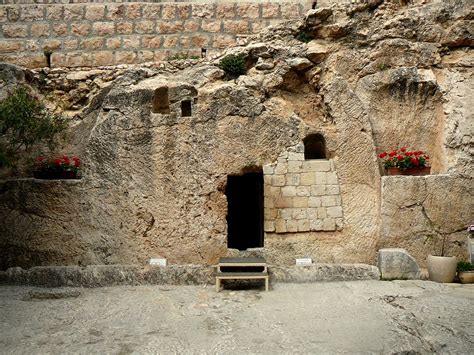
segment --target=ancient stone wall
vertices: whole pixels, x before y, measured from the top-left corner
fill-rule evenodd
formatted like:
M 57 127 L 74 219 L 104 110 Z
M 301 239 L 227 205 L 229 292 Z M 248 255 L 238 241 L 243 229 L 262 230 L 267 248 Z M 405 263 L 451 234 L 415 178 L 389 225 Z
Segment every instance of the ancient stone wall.
M 258 1 L 232 2 L 223 1 L 199 2 L 133 2 L 125 3 L 109 1 L 86 4 L 82 3 L 64 4 L 52 1 L 48 4 L 34 4 L 21 2 L 21 5 L 0 5 L 0 60 L 31 68 L 48 66 L 45 53 L 51 52 L 51 67 L 74 67 L 140 63 L 166 60 L 172 58 L 202 57 L 201 49 L 207 49 L 206 55 L 210 55 L 223 49 L 238 43 L 240 39 L 259 32 L 262 28 L 285 20 L 299 18 L 311 7 L 311 2 L 306 0 L 290 1 L 283 0 L 267 2 Z
M 265 226 L 265 232 L 276 233 L 287 233 L 317 231 L 330 231 L 341 230 L 343 226 L 343 215 L 340 188 L 334 161 L 325 159 L 311 159 L 305 160 L 303 143 L 280 154 L 276 163 L 264 166 Z

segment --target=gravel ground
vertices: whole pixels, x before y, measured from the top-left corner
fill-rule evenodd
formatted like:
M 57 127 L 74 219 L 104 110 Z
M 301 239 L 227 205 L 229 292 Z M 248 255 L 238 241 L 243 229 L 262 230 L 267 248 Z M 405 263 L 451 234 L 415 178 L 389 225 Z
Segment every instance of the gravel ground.
M 387 354 L 400 353 L 427 353 L 474 354 L 474 285 L 446 285 L 425 281 L 358 281 L 305 284 L 277 284 L 268 292 L 252 289 L 215 291 L 213 286 L 135 286 L 88 289 L 80 288 L 59 288 L 53 289 L 11 286 L 0 286 L 0 354 L 65 354 L 69 353 L 132 354 L 166 353 L 205 354 L 280 353 L 284 354 L 307 353 Z

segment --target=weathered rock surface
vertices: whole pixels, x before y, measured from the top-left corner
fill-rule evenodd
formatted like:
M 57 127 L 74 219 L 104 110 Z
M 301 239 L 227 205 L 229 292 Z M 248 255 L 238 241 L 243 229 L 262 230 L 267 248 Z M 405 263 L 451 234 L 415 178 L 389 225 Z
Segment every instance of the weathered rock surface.
M 407 250 L 400 248 L 385 248 L 379 250 L 378 255 L 377 265 L 380 271 L 381 279 L 386 280 L 391 280 L 416 279 L 420 279 L 420 270 L 414 258 L 405 251 Z
M 440 2 L 403 6 L 395 2 L 373 1 L 350 10 L 345 6 L 317 9 L 300 21 L 292 21 L 251 38 L 249 44 L 229 49 L 226 54 L 243 54 L 248 68 L 247 75 L 228 82 L 216 59 L 172 67 L 99 68 L 90 73 L 42 72 L 43 90 L 66 102 L 67 113 L 74 115 L 71 144 L 63 150 L 81 156 L 84 162 L 83 179 L 79 182 L 20 180 L 0 182 L 0 269 L 16 266 L 116 264 L 144 265 L 149 258 L 164 257 L 171 264 L 212 264 L 227 253 L 227 202 L 225 193 L 228 175 L 237 175 L 277 163 L 281 154 L 288 154 L 310 134 L 324 135 L 328 160 L 334 164 L 337 183 L 329 187 L 341 197 L 329 207 L 343 207 L 337 214 L 344 221 L 322 231 L 311 231 L 306 221 L 279 229 L 265 234 L 265 256 L 270 264 L 293 265 L 296 257 L 310 257 L 318 263 L 375 263 L 378 248 L 403 246 L 421 266 L 444 234 L 459 243 L 468 223 L 474 219 L 472 204 L 467 196 L 472 196 L 473 129 L 473 64 L 471 44 L 472 8 L 468 1 Z M 376 153 L 400 145 L 430 153 L 433 173 L 449 175 L 420 178 L 384 177 Z M 294 209 L 319 193 L 311 188 L 297 190 L 301 196 L 284 200 L 283 208 Z M 296 182 L 283 180 L 292 172 L 284 171 L 275 183 L 287 186 Z M 303 32 L 315 40 L 307 44 L 295 39 Z M 454 244 L 452 253 L 463 257 L 465 248 Z M 307 207 L 291 217 L 297 219 L 308 215 Z M 13 74 L 10 81 L 23 79 Z M 318 174 L 321 182 L 329 175 Z M 191 110 L 184 115 L 183 104 Z M 313 198 L 312 204 L 323 202 Z M 291 169 L 300 169 L 294 162 Z
M 430 176 L 406 176 L 382 177 L 382 184 L 381 227 L 379 245 L 394 248 L 403 247 L 414 257 L 420 266 L 426 267 L 426 256 L 431 255 L 437 255 L 458 256 L 462 259 L 467 259 L 466 246 L 467 233 L 464 224 L 472 219 L 472 212 L 474 208 L 474 201 L 470 197 L 474 192 L 471 178 L 463 178 L 446 175 L 432 175 Z
M 353 265 L 349 264 L 340 264 L 336 265 L 332 264 L 314 264 L 310 266 L 272 267 L 270 271 L 272 281 L 277 282 L 306 283 L 310 282 L 325 281 L 371 280 L 380 280 L 380 272 L 378 268 L 371 265 L 357 264 Z
M 215 270 L 214 266 L 192 265 L 171 265 L 166 267 L 129 265 L 90 265 L 85 267 L 73 266 L 54 266 L 34 267 L 26 270 L 18 267 L 10 268 L 5 271 L 0 271 L 0 284 L 17 285 L 30 285 L 46 287 L 99 287 L 125 285 L 198 285 L 215 283 Z M 286 267 L 269 265 L 270 283 L 287 282 L 307 283 L 325 281 L 345 281 L 378 280 L 381 276 L 376 266 L 360 264 L 316 264 L 306 267 Z M 249 257 L 262 255 L 256 252 L 244 254 Z M 52 294 L 43 296 L 47 298 L 54 298 L 56 294 Z M 37 298 L 42 298 L 41 294 Z

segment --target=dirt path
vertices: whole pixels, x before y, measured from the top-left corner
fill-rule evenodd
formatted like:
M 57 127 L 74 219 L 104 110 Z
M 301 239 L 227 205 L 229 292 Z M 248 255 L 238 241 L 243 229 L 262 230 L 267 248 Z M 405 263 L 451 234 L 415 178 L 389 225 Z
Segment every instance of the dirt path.
M 216 294 L 213 287 L 160 286 L 114 287 L 91 289 L 49 289 L 26 287 L 0 287 L 0 354 L 29 354 L 100 353 L 122 354 L 169 353 L 231 354 L 254 353 L 361 353 L 390 354 L 402 352 L 471 354 L 474 347 L 474 285 L 443 285 L 425 281 L 400 281 L 394 282 L 361 281 L 305 284 L 278 284 L 269 292 L 254 290 L 226 290 Z

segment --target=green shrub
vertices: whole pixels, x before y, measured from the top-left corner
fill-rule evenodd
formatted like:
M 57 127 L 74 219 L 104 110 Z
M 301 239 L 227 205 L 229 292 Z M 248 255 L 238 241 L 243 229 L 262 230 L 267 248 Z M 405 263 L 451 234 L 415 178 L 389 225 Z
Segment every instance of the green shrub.
M 243 55 L 239 54 L 239 55 L 230 54 L 225 57 L 220 61 L 219 66 L 222 70 L 224 70 L 228 78 L 236 78 L 246 73 L 245 61 Z
M 469 262 L 463 261 L 459 261 L 457 264 L 457 270 L 458 272 L 469 271 L 473 271 L 474 269 L 474 264 L 473 264 Z
M 294 37 L 299 41 L 305 43 L 307 43 L 314 39 L 313 38 L 310 34 L 304 31 L 303 31 L 299 33 Z
M 60 115 L 54 114 L 48 111 L 46 107 L 38 100 L 31 95 L 25 87 L 18 87 L 5 99 L 0 104 L 0 166 L 14 166 L 15 161 L 20 153 L 24 151 L 28 151 L 34 144 L 41 143 L 47 144 L 50 149 L 53 149 L 57 144 L 58 135 L 65 130 L 66 126 L 65 118 Z

